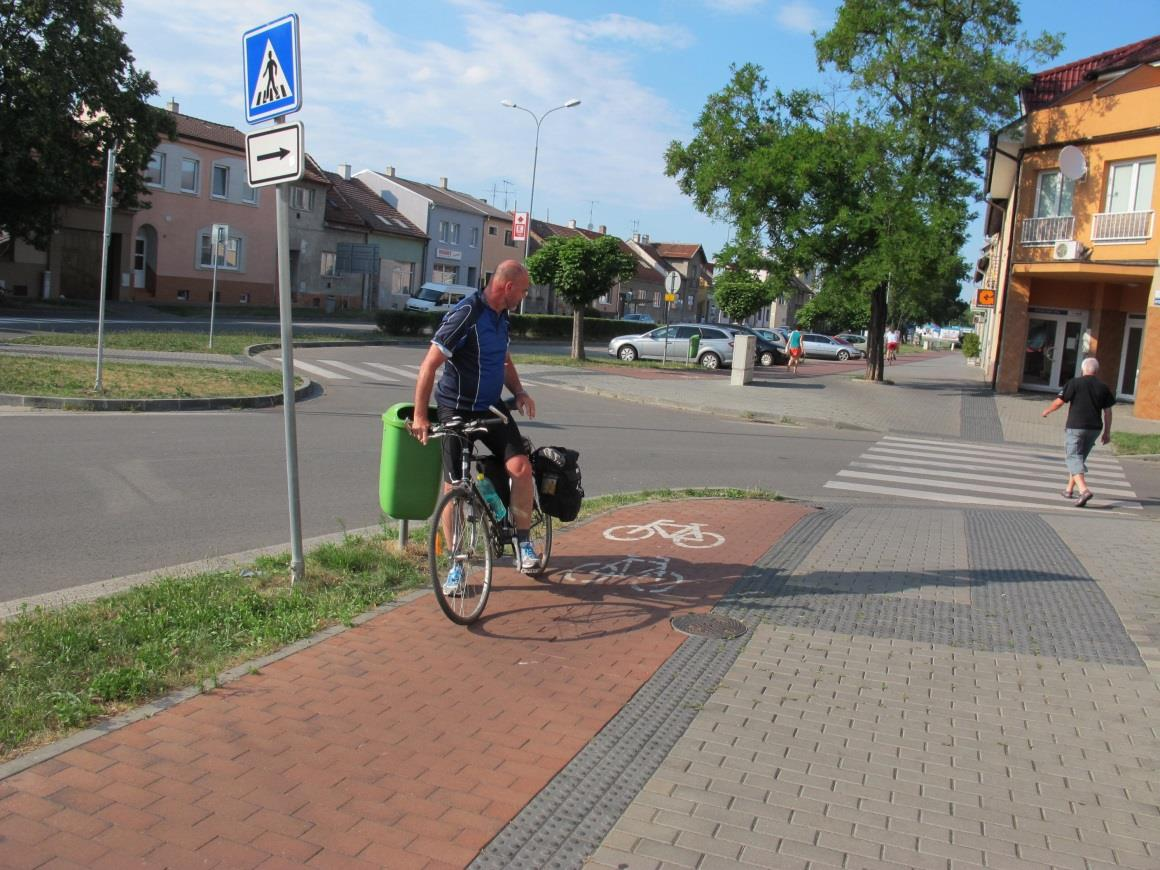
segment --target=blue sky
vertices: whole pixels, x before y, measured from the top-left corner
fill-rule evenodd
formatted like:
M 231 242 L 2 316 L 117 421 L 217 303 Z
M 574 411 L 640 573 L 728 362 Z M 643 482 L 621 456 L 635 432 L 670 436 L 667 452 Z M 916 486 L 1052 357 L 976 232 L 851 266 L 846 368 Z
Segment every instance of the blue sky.
M 121 25 L 139 66 L 150 71 L 159 86 L 158 105 L 174 98 L 184 113 L 249 131 L 244 112 L 241 36 L 247 30 L 295 11 L 300 15 L 304 109 L 291 119 L 304 122 L 306 148 L 327 170 L 349 162 L 354 171 L 394 166 L 400 176 L 434 183 L 446 175 L 451 187 L 485 198 L 501 207 L 526 209 L 531 185 L 535 124 L 528 114 L 499 105 L 506 98 L 539 114 L 576 97 L 582 105 L 555 112 L 542 122 L 534 208 L 537 219 L 601 226 L 622 237 L 637 231 L 657 240 L 702 243 L 711 258 L 729 236 L 729 228 L 700 215 L 663 172 L 663 152 L 672 139 L 688 140 L 706 97 L 727 84 L 730 63 L 757 62 L 778 88 L 825 86 L 826 77 L 815 69 L 811 30 L 825 31 L 839 4 L 820 0 L 581 0 L 567 4 L 522 0 L 312 0 L 296 5 L 286 0 L 169 0 L 125 0 Z M 1023 29 L 1034 34 L 1047 30 L 1063 34 L 1064 49 L 1054 66 L 1160 33 L 1155 0 L 1119 0 L 1105 7 L 1086 0 L 1035 0 L 1022 4 Z M 978 221 L 964 254 L 971 261 L 982 240 Z

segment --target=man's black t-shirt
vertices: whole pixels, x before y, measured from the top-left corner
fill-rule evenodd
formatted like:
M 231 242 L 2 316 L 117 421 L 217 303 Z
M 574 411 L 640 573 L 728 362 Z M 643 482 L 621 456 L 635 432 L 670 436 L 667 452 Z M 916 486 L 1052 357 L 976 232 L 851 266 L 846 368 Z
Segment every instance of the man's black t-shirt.
M 1102 411 L 1115 404 L 1115 398 L 1110 389 L 1095 375 L 1086 375 L 1071 379 L 1057 395 L 1069 404 L 1066 429 L 1086 429 L 1103 430 Z

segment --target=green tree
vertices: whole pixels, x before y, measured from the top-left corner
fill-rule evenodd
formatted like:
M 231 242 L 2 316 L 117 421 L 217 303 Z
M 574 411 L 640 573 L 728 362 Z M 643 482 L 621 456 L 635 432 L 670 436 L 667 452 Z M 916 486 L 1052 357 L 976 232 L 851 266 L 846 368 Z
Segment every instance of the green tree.
M 819 267 L 829 282 L 867 305 L 869 332 L 867 377 L 882 379 L 882 337 L 886 324 L 950 306 L 967 269 L 958 253 L 965 237 L 982 133 L 1014 108 L 1014 95 L 1027 76 L 1021 57 L 1051 57 L 1059 43 L 1047 35 L 1032 44 L 1018 33 L 1019 18 L 1015 0 L 848 0 L 839 7 L 836 24 L 816 42 L 819 67 L 832 66 L 852 84 L 857 104 L 847 111 L 812 92 L 770 93 L 760 68 L 750 64 L 734 69 L 731 83 L 708 99 L 690 143 L 672 142 L 666 154 L 666 170 L 701 210 L 736 225 L 736 240 L 717 259 L 784 272 Z
M 620 240 L 608 235 L 593 239 L 579 235 L 566 238 L 550 237 L 543 246 L 527 259 L 526 264 L 533 283 L 540 285 L 548 285 L 573 307 L 572 359 L 584 359 L 583 332 L 585 307 L 602 296 L 611 292 L 613 285 L 631 277 L 635 271 L 636 261 L 622 246 Z
M 768 286 L 751 271 L 742 269 L 731 269 L 716 275 L 713 292 L 715 305 L 721 311 L 732 321 L 739 322 L 752 315 L 771 302 L 773 297 Z
M 77 202 L 100 202 L 104 194 L 106 149 L 119 142 L 116 202 L 123 207 L 135 206 L 144 187 L 142 173 L 162 133 L 173 135 L 174 125 L 170 115 L 145 103 L 158 89 L 148 74 L 135 68 L 133 58 L 114 22 L 122 13 L 119 0 L 0 0 L 0 228 L 43 249 L 58 221 L 60 207 Z

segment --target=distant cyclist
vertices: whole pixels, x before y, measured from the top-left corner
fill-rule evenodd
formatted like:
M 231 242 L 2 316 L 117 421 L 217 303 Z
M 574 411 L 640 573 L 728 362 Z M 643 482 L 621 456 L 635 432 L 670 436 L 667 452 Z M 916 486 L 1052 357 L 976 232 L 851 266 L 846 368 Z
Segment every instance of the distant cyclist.
M 454 417 L 473 419 L 495 416 L 487 408 L 499 404 L 504 386 L 514 394 L 517 410 L 534 419 L 535 403 L 523 387 L 509 352 L 509 311 L 517 308 L 528 292 L 530 281 L 526 268 L 515 259 L 501 262 L 486 289 L 463 299 L 446 314 L 435 333 L 420 368 L 414 396 L 413 435 L 426 444 L 429 433 L 428 407 L 438 368 L 444 366 L 434 395 L 440 423 Z M 511 509 L 517 537 L 518 569 L 533 572 L 541 563 L 529 536 L 533 499 L 533 472 L 526 446 L 513 417 L 504 425 L 495 425 L 480 439 L 495 456 L 502 458 L 511 479 Z M 443 438 L 444 489 L 450 489 L 448 481 L 459 472 L 460 452 L 454 438 Z M 444 588 L 447 594 L 454 594 L 463 582 L 461 566 L 453 565 Z
M 885 357 L 887 361 L 892 362 L 896 360 L 901 338 L 900 333 L 895 327 L 890 327 L 886 332 L 884 336 L 886 352 Z
M 798 367 L 804 355 L 804 350 L 802 342 L 802 333 L 796 328 L 790 332 L 787 341 L 787 348 L 789 356 L 788 366 L 792 372 L 796 375 Z

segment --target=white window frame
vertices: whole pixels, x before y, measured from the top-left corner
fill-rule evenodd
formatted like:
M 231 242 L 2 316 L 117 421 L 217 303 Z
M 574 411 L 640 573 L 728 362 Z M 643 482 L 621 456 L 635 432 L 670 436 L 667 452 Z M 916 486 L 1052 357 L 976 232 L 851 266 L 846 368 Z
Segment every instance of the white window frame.
M 460 231 L 461 225 L 458 223 L 450 223 L 450 237 L 448 243 L 458 245 L 460 240 Z
M 479 227 L 472 227 L 472 233 L 470 247 L 474 248 L 478 247 L 479 243 Z
M 230 179 L 230 167 L 227 165 L 216 163 L 212 165 L 211 178 L 211 197 L 218 199 L 228 199 L 229 195 Z M 217 192 L 219 172 L 221 173 L 224 183 L 224 190 L 221 194 Z
M 249 204 L 257 204 L 258 198 L 258 189 L 250 186 L 248 181 L 242 185 L 242 202 Z
M 1065 178 L 1059 169 L 1042 170 L 1037 177 L 1035 200 L 1035 218 L 1048 218 L 1073 216 L 1075 180 Z M 1052 179 L 1055 184 L 1054 199 L 1050 213 L 1045 213 L 1041 208 L 1044 184 L 1047 179 Z M 1063 209 L 1064 190 L 1070 188 L 1066 213 Z
M 181 162 L 181 172 L 179 178 L 179 189 L 183 192 L 188 193 L 199 194 L 200 188 L 200 160 L 196 158 L 184 157 Z M 192 187 L 187 187 L 185 183 L 187 168 L 191 164 L 193 177 Z
M 144 173 L 144 178 L 146 185 L 154 187 L 164 187 L 166 156 L 164 152 L 158 151 L 154 151 Z M 150 180 L 150 175 L 156 174 L 156 180 Z
M 1152 186 L 1155 186 L 1155 173 L 1156 161 L 1155 157 L 1151 157 L 1116 162 L 1109 164 L 1107 186 L 1105 198 L 1105 213 L 1143 212 L 1152 210 L 1152 188 L 1145 192 L 1140 190 L 1140 175 L 1141 167 L 1145 165 L 1151 165 L 1152 181 Z M 1113 197 L 1114 189 L 1113 178 L 1117 169 L 1131 167 L 1130 185 L 1131 195 L 1131 201 L 1119 204 L 1126 207 L 1113 208 Z M 1142 194 L 1146 194 L 1146 199 L 1142 204 L 1140 200 Z
M 458 267 L 452 264 L 436 263 L 433 266 L 432 280 L 437 283 L 450 284 L 458 283 Z
M 227 250 L 219 256 L 217 267 L 219 271 L 240 271 L 243 263 L 243 242 L 240 236 L 230 236 L 226 243 Z M 213 244 L 209 230 L 199 233 L 198 243 L 197 266 L 202 269 L 213 269 Z M 232 261 L 228 248 L 231 244 L 235 248 Z
M 291 208 L 298 211 L 313 211 L 314 205 L 314 189 L 299 185 L 292 185 L 290 191 Z
M 320 255 L 320 274 L 325 277 L 337 277 L 337 257 L 336 252 L 323 251 Z

